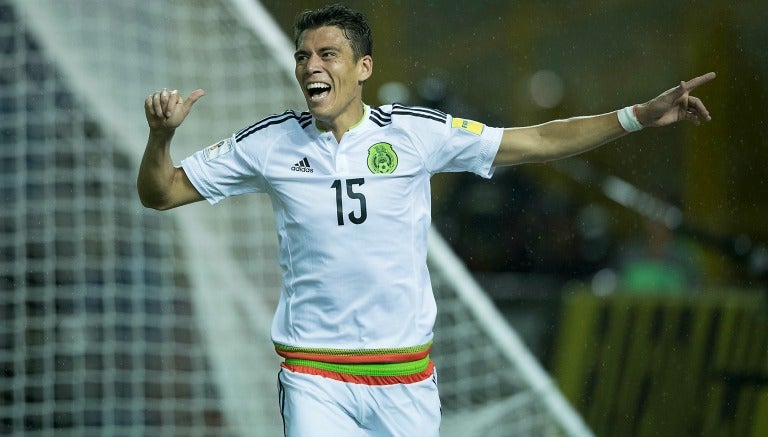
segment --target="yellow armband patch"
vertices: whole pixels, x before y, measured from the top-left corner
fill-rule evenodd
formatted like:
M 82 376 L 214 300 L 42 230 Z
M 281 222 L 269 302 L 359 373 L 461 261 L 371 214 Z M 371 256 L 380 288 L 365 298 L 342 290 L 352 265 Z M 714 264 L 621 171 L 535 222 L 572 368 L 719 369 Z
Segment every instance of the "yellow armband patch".
M 466 131 L 476 135 L 481 135 L 484 127 L 482 123 L 475 121 L 466 119 L 458 118 L 453 118 L 452 123 L 452 128 L 459 128 Z

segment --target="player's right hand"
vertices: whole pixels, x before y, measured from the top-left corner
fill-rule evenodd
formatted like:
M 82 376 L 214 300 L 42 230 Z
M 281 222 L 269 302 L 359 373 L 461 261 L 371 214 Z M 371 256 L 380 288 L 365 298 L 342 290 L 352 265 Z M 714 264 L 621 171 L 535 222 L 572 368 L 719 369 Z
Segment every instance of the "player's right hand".
M 166 87 L 163 90 L 157 91 L 147 97 L 145 101 L 145 113 L 150 129 L 157 129 L 174 130 L 181 124 L 189 113 L 193 104 L 206 93 L 201 89 L 193 91 L 185 100 L 177 90 L 169 91 Z

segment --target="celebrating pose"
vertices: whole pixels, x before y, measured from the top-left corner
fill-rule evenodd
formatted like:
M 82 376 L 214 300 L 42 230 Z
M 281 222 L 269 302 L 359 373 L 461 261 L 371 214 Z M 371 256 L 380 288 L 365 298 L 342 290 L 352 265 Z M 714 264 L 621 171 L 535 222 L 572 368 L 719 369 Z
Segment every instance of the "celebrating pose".
M 427 267 L 427 236 L 430 223 L 430 178 L 434 173 L 468 171 L 490 179 L 496 167 L 558 159 L 584 152 L 645 127 L 665 126 L 685 119 L 696 124 L 711 119 L 706 107 L 688 92 L 716 77 L 712 72 L 682 83 L 649 101 L 600 115 L 570 118 L 527 127 L 497 128 L 432 109 L 395 104 L 373 107 L 362 102 L 363 85 L 373 72 L 371 31 L 363 16 L 343 6 L 333 5 L 298 14 L 295 25 L 295 76 L 308 105 L 308 112 L 289 111 L 269 116 L 184 159 L 178 168 L 171 162 L 170 145 L 175 132 L 205 91 L 197 89 L 184 99 L 179 92 L 165 89 L 151 94 L 144 103 L 150 133 L 138 176 L 138 191 L 144 206 L 164 210 L 204 199 L 213 204 L 232 195 L 261 192 L 271 197 L 278 234 L 282 287 L 271 331 L 276 352 L 285 359 L 279 372 L 279 403 L 287 436 L 362 436 L 367 435 L 438 436 L 441 415 L 435 367 L 429 356 L 436 310 Z

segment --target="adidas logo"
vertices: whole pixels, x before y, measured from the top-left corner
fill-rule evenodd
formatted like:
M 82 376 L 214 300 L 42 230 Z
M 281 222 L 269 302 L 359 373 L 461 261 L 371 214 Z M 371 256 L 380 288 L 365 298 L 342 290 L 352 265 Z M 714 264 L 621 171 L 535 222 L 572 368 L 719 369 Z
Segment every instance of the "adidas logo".
M 313 169 L 312 169 L 308 160 L 305 156 L 303 159 L 296 163 L 291 168 L 292 171 L 302 172 L 309 173 L 313 173 Z

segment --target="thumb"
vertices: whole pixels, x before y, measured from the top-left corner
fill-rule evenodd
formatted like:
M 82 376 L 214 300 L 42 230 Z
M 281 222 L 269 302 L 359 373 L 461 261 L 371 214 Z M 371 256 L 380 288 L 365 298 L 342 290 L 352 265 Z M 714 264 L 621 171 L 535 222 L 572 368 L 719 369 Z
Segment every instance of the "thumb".
M 198 100 L 205 95 L 205 91 L 202 89 L 198 89 L 194 91 L 193 91 L 183 103 L 183 106 L 184 104 L 186 110 L 189 111 L 194 103 Z
M 673 100 L 677 100 L 688 92 L 689 92 L 689 89 L 687 89 L 687 85 L 685 81 L 681 81 L 678 86 L 675 87 L 669 90 L 667 94 L 671 95 Z

